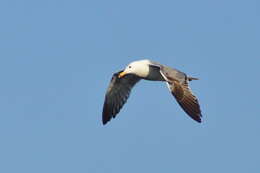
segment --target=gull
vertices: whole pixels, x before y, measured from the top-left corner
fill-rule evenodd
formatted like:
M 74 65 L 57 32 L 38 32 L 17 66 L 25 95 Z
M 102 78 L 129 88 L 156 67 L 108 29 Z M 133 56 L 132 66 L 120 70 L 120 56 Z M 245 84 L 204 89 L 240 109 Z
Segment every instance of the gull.
M 153 81 L 161 81 L 166 83 L 170 91 L 175 98 L 178 103 L 185 112 L 194 120 L 201 123 L 201 118 L 202 116 L 199 103 L 197 98 L 192 92 L 189 86 L 189 81 L 198 80 L 198 78 L 190 77 L 184 73 L 178 70 L 158 63 L 150 60 L 145 59 L 132 62 L 128 65 L 127 65 L 125 69 L 113 74 L 111 81 L 106 92 L 102 115 L 102 121 L 104 125 L 117 115 L 123 106 L 126 102 L 129 96 L 132 89 L 141 79 Z

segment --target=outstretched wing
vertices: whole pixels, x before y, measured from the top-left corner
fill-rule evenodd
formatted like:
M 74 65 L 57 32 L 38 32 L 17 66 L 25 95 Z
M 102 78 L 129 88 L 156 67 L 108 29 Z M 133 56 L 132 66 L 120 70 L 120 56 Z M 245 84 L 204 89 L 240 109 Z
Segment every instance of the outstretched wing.
M 182 84 L 178 82 L 174 81 L 173 83 L 169 84 L 171 91 L 173 95 L 176 99 L 179 104 L 186 113 L 193 119 L 198 122 L 201 122 L 201 118 L 202 116 L 199 103 L 197 98 L 196 97 L 192 92 L 189 87 L 188 84 Z
M 160 72 L 167 82 L 168 87 L 180 106 L 181 106 L 184 111 L 193 119 L 198 122 L 201 122 L 201 118 L 202 116 L 199 103 L 197 98 L 196 97 L 192 92 L 188 85 L 188 81 L 198 79 L 196 78 L 190 78 L 186 76 L 186 74 L 175 69 L 171 69 L 167 67 L 162 67 Z
M 140 79 L 140 78 L 135 75 L 131 74 L 128 74 L 123 77 L 119 78 L 118 76 L 121 71 L 118 72 L 113 74 L 113 76 L 110 82 L 109 86 L 107 90 L 103 107 L 102 120 L 103 124 L 105 124 L 109 121 L 110 121 L 113 116 L 114 119 L 116 115 L 120 110 L 126 102 L 130 94 L 131 90 L 134 86 Z

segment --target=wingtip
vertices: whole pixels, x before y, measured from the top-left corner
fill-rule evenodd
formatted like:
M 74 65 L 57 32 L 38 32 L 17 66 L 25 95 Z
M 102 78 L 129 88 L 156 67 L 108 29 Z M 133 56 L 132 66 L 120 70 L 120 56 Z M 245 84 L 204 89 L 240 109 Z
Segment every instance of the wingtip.
M 202 123 L 202 121 L 203 120 L 200 119 L 196 120 L 198 123 Z
M 109 116 L 104 116 L 103 114 L 102 119 L 102 124 L 105 125 L 110 121 L 110 118 L 106 118 Z
M 110 122 L 110 120 L 109 116 L 106 116 L 103 112 L 102 119 L 102 124 L 105 125 L 106 125 L 109 120 Z
M 196 122 L 201 123 L 202 123 L 202 118 L 201 120 L 202 114 L 197 115 L 199 116 L 193 118 L 193 116 L 192 119 L 194 119 Z
M 102 124 L 105 125 L 108 123 L 106 121 L 102 121 Z
M 109 112 L 108 107 L 106 102 L 105 102 L 103 107 L 102 118 L 102 124 L 105 125 L 106 125 L 109 120 L 110 122 L 111 117 L 109 116 Z
M 111 118 L 104 112 L 103 111 L 102 120 L 102 124 L 105 125 L 109 122 Z

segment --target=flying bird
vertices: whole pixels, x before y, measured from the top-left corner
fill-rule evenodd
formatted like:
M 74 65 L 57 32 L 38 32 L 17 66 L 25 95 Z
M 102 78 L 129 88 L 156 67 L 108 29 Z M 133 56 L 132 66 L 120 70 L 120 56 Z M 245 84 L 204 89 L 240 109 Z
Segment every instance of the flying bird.
M 129 96 L 132 89 L 141 79 L 153 81 L 161 81 L 166 83 L 170 91 L 184 111 L 194 120 L 200 123 L 202 116 L 198 100 L 189 87 L 189 81 L 198 80 L 197 78 L 189 77 L 184 73 L 176 69 L 154 62 L 150 60 L 140 60 L 129 63 L 125 69 L 113 74 L 113 75 L 106 93 L 103 107 L 102 120 L 104 125 L 118 114 L 120 110 L 126 102 Z

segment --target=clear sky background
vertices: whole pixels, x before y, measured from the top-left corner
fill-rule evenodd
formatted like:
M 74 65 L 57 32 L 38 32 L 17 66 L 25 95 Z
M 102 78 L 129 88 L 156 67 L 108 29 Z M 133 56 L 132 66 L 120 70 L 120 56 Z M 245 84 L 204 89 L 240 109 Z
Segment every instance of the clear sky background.
M 42 1 L 28 0 L 1 0 L 0 5 L 0 116 L 0 172 L 7 173 L 23 172 L 28 173 L 72 173 L 119 173 L 148 172 L 152 173 L 193 172 L 207 173 L 232 172 L 242 173 L 246 172 L 255 173 L 260 172 L 260 114 L 259 97 L 260 79 L 259 75 L 260 61 L 260 0 L 227 0 L 209 1 L 205 0 L 161 1 L 141 0 L 121 1 L 112 0 L 106 1 L 88 1 L 46 0 Z M 129 100 L 117 117 L 104 126 L 100 123 L 105 92 L 113 73 L 123 69 L 130 61 L 146 58 L 174 67 L 201 80 L 191 82 L 191 87 L 200 100 L 204 123 L 199 124 L 188 117 L 177 104 L 164 83 L 158 82 L 141 81 L 133 90 Z

